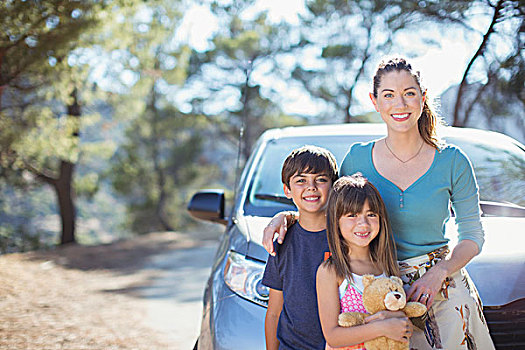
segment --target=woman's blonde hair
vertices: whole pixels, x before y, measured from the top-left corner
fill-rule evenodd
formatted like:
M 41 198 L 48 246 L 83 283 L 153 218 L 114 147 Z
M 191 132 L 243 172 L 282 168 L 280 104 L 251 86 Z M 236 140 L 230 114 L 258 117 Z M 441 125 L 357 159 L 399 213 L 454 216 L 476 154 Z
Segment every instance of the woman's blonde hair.
M 421 136 L 426 143 L 437 149 L 442 145 L 437 135 L 436 130 L 437 126 L 444 123 L 441 117 L 431 108 L 430 99 L 426 90 L 422 85 L 421 82 L 420 72 L 413 69 L 411 64 L 404 58 L 396 57 L 397 58 L 384 59 L 379 65 L 373 79 L 373 94 L 376 99 L 378 95 L 378 91 L 381 81 L 383 75 L 393 71 L 406 71 L 414 78 L 422 94 L 425 93 L 426 97 L 423 106 L 422 114 L 418 121 L 418 129 Z
M 329 196 L 327 207 L 327 237 L 331 255 L 326 264 L 333 267 L 337 275 L 342 278 L 351 278 L 351 273 L 349 253 L 349 247 L 340 230 L 339 221 L 341 217 L 350 213 L 360 213 L 367 200 L 371 211 L 378 215 L 380 223 L 379 234 L 369 243 L 370 255 L 371 259 L 385 274 L 399 276 L 396 249 L 391 228 L 389 224 L 385 205 L 377 189 L 364 177 L 359 172 L 351 176 L 343 176 L 335 182 Z

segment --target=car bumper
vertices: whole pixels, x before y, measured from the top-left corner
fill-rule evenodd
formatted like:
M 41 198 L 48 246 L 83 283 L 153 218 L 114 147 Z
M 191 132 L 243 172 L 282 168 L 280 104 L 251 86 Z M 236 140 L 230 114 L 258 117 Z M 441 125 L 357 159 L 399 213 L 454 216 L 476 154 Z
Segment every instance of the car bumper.
M 493 342 L 498 350 L 525 349 L 525 299 L 520 299 L 504 306 L 496 307 L 485 307 L 484 312 Z

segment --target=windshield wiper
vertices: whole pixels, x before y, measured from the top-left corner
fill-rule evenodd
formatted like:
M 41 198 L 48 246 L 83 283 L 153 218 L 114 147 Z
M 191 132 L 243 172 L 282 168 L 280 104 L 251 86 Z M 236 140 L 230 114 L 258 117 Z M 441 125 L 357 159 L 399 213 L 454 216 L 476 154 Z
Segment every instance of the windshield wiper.
M 285 196 L 273 194 L 256 194 L 253 196 L 257 199 L 272 201 L 284 204 L 293 205 L 294 205 L 293 201 Z
M 525 207 L 520 206 L 512 203 L 506 203 L 487 201 L 481 200 L 480 205 L 484 216 L 489 216 L 512 217 L 525 217 Z

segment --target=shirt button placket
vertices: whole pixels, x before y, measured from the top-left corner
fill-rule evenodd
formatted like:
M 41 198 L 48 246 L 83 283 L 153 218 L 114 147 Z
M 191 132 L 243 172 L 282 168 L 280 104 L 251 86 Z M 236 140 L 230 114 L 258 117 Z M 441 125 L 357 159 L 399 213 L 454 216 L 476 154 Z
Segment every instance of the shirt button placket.
M 402 208 L 404 207 L 404 199 L 403 192 L 401 192 L 400 195 L 400 200 L 399 207 Z

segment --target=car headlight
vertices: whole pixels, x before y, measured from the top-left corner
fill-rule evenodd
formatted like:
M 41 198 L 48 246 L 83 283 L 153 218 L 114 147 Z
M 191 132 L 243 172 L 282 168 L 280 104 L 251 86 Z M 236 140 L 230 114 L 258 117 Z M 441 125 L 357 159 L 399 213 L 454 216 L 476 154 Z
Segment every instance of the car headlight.
M 265 307 L 267 307 L 269 296 L 269 288 L 261 284 L 264 271 L 265 264 L 247 259 L 244 255 L 231 251 L 228 254 L 224 271 L 224 279 L 226 284 L 233 292 L 246 299 Z

